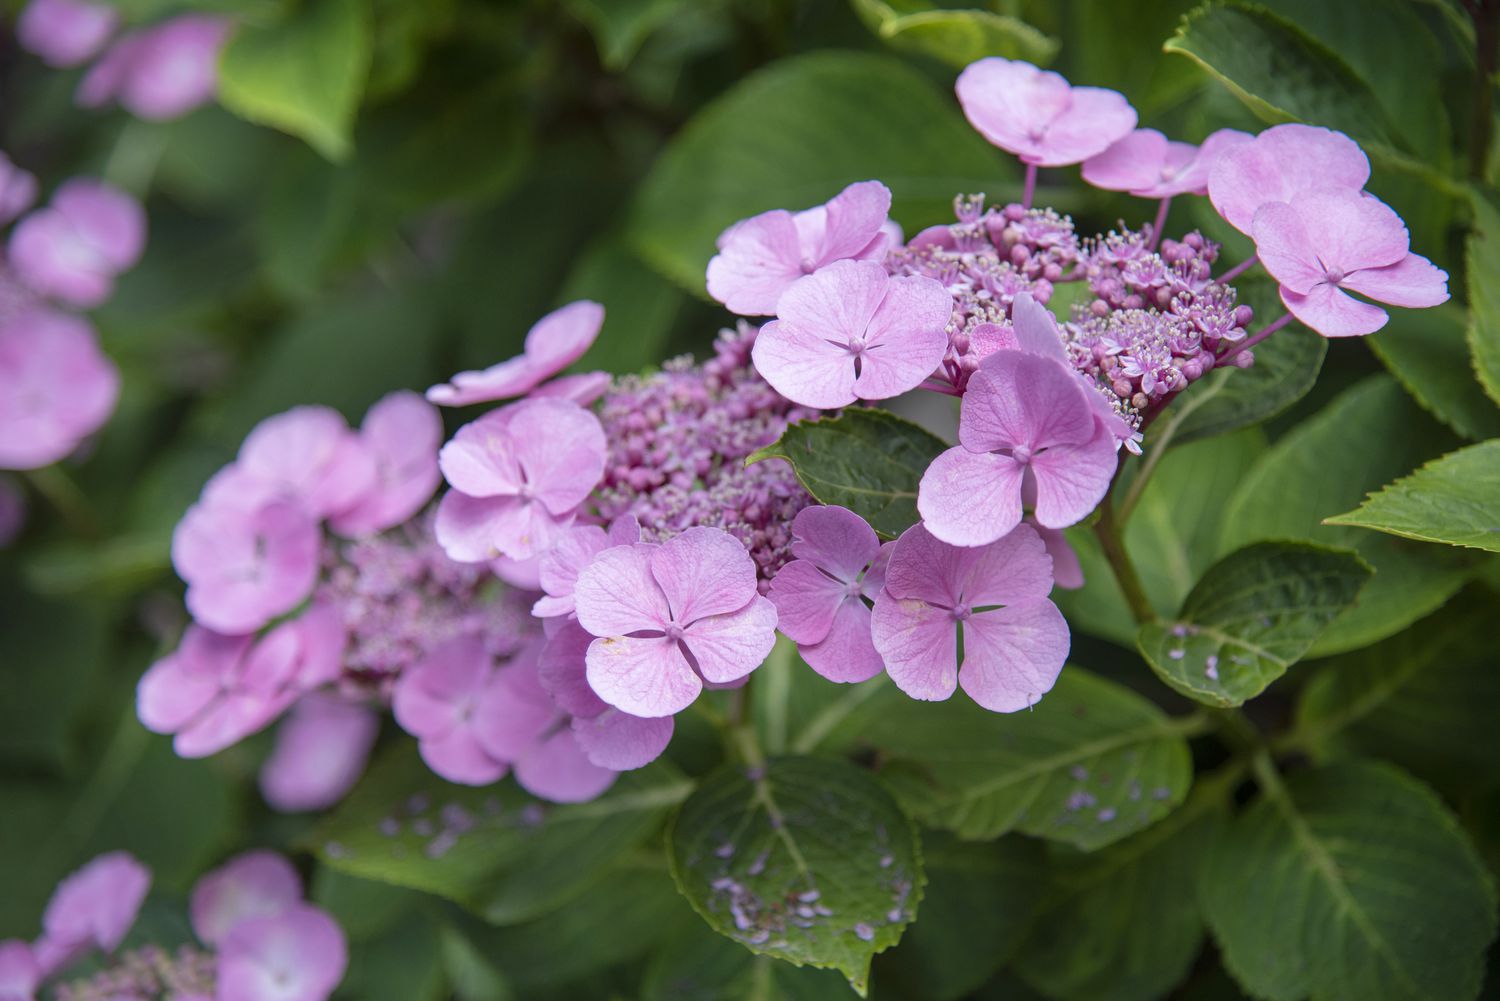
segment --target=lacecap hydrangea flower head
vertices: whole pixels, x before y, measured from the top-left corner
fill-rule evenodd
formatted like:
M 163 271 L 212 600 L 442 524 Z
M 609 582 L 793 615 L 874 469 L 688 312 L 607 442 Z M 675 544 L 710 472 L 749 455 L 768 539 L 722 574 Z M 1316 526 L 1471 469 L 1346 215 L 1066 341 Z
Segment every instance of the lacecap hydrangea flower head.
M 857 180 L 814 207 L 773 208 L 727 227 L 706 267 L 707 292 L 743 319 L 719 334 L 706 360 L 681 356 L 639 376 L 571 371 L 599 336 L 616 336 L 600 303 L 573 302 L 538 320 L 518 357 L 377 403 L 356 432 L 336 412 L 308 406 L 265 420 L 179 524 L 173 552 L 194 624 L 140 684 L 140 717 L 190 756 L 215 753 L 288 713 L 261 781 L 268 800 L 285 809 L 312 809 L 336 801 L 357 777 L 388 711 L 434 772 L 453 782 L 483 786 L 509 775 L 537 797 L 567 802 L 589 799 L 666 751 L 679 715 L 712 690 L 749 686 L 781 633 L 813 671 L 836 683 L 866 684 L 883 675 L 915 700 L 967 697 L 992 712 L 1024 711 L 1046 696 L 1068 659 L 1069 629 L 1050 592 L 1084 582 L 1063 530 L 1091 518 L 1159 415 L 1212 371 L 1250 366 L 1264 338 L 1371 333 L 1386 314 L 1356 294 L 1394 305 L 1427 306 L 1446 299 L 1446 276 L 1413 251 L 1398 217 L 1363 189 L 1370 166 L 1352 139 L 1323 129 L 1284 124 L 1255 136 L 1224 129 L 1193 145 L 1142 127 L 1125 97 L 1006 59 L 981 59 L 958 78 L 958 101 L 981 134 L 1024 164 L 1022 199 L 994 206 L 978 193 L 955 197 L 955 220 L 905 238 L 880 180 Z M 956 440 L 911 484 L 918 520 L 882 538 L 862 510 L 823 504 L 790 464 L 758 454 L 796 424 L 832 420 L 920 390 L 957 400 Z M 1086 182 L 1156 202 L 1151 221 L 1081 237 L 1067 216 L 1033 202 L 1039 170 L 1079 166 Z M 1202 197 L 1256 243 L 1256 257 L 1231 265 L 1201 232 L 1165 235 L 1173 199 Z M 1287 314 L 1260 323 L 1232 282 L 1258 263 L 1277 281 Z M 436 407 L 486 406 L 448 433 Z M 1048 308 L 1059 285 L 1079 286 L 1066 314 Z

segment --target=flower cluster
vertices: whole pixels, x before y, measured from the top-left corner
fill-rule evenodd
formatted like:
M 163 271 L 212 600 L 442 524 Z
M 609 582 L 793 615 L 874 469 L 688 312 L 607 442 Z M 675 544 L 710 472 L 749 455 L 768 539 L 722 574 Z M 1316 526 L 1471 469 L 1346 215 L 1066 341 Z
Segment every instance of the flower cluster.
M 0 941 L 0 993 L 9 1001 L 34 1001 L 45 984 L 56 1001 L 268 1001 L 272 998 L 326 1001 L 342 979 L 348 962 L 345 934 L 326 912 L 304 901 L 301 880 L 285 857 L 258 850 L 241 855 L 200 879 L 192 891 L 189 912 L 196 943 L 171 948 L 149 943 L 119 953 L 150 887 L 151 873 L 125 851 L 101 855 L 59 883 L 43 915 L 43 933 L 34 941 Z M 68 970 L 96 952 L 104 954 L 102 968 L 67 979 Z

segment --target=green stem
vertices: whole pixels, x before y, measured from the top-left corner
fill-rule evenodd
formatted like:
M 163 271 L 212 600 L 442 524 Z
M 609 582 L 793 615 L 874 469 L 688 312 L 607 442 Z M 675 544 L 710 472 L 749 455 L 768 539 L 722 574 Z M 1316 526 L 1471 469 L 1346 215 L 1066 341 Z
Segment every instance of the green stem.
M 1152 441 L 1142 461 L 1140 470 L 1130 484 L 1119 506 L 1117 517 L 1120 525 L 1126 524 L 1140 500 L 1146 485 L 1169 447 L 1178 429 L 1193 411 L 1191 407 L 1173 408 L 1170 416 Z
M 1102 551 L 1114 574 L 1132 614 L 1137 623 L 1143 625 L 1156 619 L 1156 615 L 1122 539 L 1111 496 L 1107 495 L 1100 507 L 1099 516 L 1093 527 Z
M 59 464 L 44 467 L 27 471 L 24 475 L 32 485 L 59 513 L 73 534 L 88 539 L 99 539 L 102 535 L 100 524 L 85 493 Z
M 1216 708 L 1209 710 L 1215 729 L 1225 744 L 1233 750 L 1248 754 L 1258 754 L 1264 749 L 1265 745 L 1260 732 L 1240 710 L 1229 708 Z

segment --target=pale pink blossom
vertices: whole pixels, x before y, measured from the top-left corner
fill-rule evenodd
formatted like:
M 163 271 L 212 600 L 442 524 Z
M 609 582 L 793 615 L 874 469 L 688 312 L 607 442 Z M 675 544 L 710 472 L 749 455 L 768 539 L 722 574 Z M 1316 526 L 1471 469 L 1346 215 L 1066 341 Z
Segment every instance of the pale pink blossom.
M 218 85 L 218 57 L 234 26 L 228 18 L 204 14 L 184 14 L 119 38 L 79 83 L 76 99 L 81 106 L 96 107 L 113 100 L 139 118 L 156 121 L 175 119 L 214 99 Z
M 1133 129 L 1138 116 L 1121 93 L 1106 89 L 1071 85 L 1061 76 L 1024 62 L 991 57 L 971 63 L 959 76 L 955 89 L 968 120 L 987 140 L 1030 164 L 1053 167 L 1078 163 L 1102 151 Z
M 483 370 L 459 372 L 447 383 L 428 388 L 426 396 L 430 402 L 445 406 L 459 406 L 523 396 L 538 388 L 543 382 L 581 358 L 596 339 L 604 321 L 604 307 L 594 301 L 580 300 L 557 309 L 540 319 L 527 333 L 522 354 Z M 588 373 L 561 380 L 541 395 L 555 395 L 582 403 L 592 402 L 608 383 L 609 377 L 602 373 Z
M 0 1001 L 34 1001 L 36 991 L 41 981 L 42 974 L 30 945 L 22 940 L 0 940 Z
M 1232 129 L 1221 129 L 1209 135 L 1200 146 L 1169 140 L 1155 129 L 1137 129 L 1117 141 L 1104 151 L 1089 158 L 1081 165 L 1084 181 L 1102 189 L 1128 192 L 1136 197 L 1162 199 L 1185 194 L 1206 195 L 1209 172 L 1215 160 L 1227 148 L 1253 140 L 1250 134 Z
M 0 321 L 0 469 L 31 469 L 49 465 L 70 455 L 85 438 L 97 431 L 114 411 L 120 388 L 119 372 L 101 351 L 93 329 L 83 318 L 41 307 L 31 307 Z
M 151 884 L 151 871 L 126 852 L 111 852 L 97 857 L 62 881 L 54 892 L 43 915 L 43 933 L 34 946 L 34 958 L 44 978 L 94 949 L 109 953 L 119 946 L 132 926 Z
M 336 922 L 319 908 L 297 902 L 279 914 L 250 917 L 236 923 L 225 938 L 218 954 L 216 1001 L 326 1001 L 342 979 L 348 962 L 347 940 Z
M 220 946 L 238 924 L 254 918 L 278 916 L 302 902 L 303 890 L 301 879 L 292 865 L 284 856 L 271 851 L 255 850 L 237 856 L 199 879 L 192 890 L 190 901 L 190 916 L 194 932 L 203 943 L 212 946 Z
M 593 525 L 575 526 L 565 533 L 555 546 L 540 557 L 538 583 L 545 594 L 535 602 L 532 614 L 545 620 L 561 616 L 572 617 L 574 612 L 573 593 L 578 576 L 598 553 L 611 546 L 633 544 L 640 541 L 641 532 L 639 523 L 633 515 L 625 515 L 615 521 L 608 530 Z
M 266 802 L 278 811 L 293 812 L 327 809 L 344 797 L 363 773 L 380 728 L 380 717 L 372 710 L 334 695 L 314 692 L 300 698 L 277 731 L 275 747 L 260 768 L 259 785 Z
M 65 182 L 54 194 L 48 206 L 32 212 L 17 224 L 10 235 L 8 254 L 11 265 L 23 282 L 37 293 L 86 310 L 102 304 L 112 294 L 115 276 L 137 263 L 145 247 L 146 217 L 141 205 L 132 197 L 102 182 L 79 178 Z
M 173 566 L 187 584 L 186 605 L 197 622 L 223 634 L 249 633 L 297 607 L 311 592 L 318 578 L 321 535 L 313 518 L 291 500 L 270 500 L 245 508 L 237 506 L 226 491 L 218 491 L 193 505 L 174 529 L 171 551 Z
M 376 457 L 338 412 L 326 406 L 300 406 L 262 420 L 245 438 L 234 465 L 221 472 L 205 489 L 205 498 L 218 499 L 221 493 L 235 493 L 239 505 L 248 505 L 264 497 L 292 501 L 316 520 L 341 514 L 362 503 L 378 482 Z M 381 445 L 400 454 L 411 449 L 409 442 L 391 442 L 401 432 L 390 429 L 390 415 L 382 415 Z
M 572 717 L 570 725 L 578 744 L 589 761 L 596 766 L 618 771 L 640 768 L 659 757 L 669 743 L 675 728 L 672 716 L 648 718 L 634 716 L 608 705 L 594 693 L 587 680 L 587 650 L 595 638 L 574 621 L 565 621 L 550 638 L 539 659 L 538 680 L 549 693 L 558 708 Z
M 429 502 L 441 479 L 437 458 L 444 431 L 439 413 L 417 393 L 400 391 L 387 395 L 370 408 L 361 425 L 358 437 L 362 450 L 373 463 L 373 476 L 362 495 L 330 517 L 330 526 L 342 535 L 366 535 L 383 531 L 410 519 Z
M 120 22 L 117 12 L 108 4 L 84 2 L 80 0 L 31 0 L 22 11 L 16 23 L 17 38 L 22 47 L 39 56 L 43 61 L 56 68 L 68 68 L 81 64 L 96 55 L 104 46 Z
M 768 315 L 778 311 L 778 299 L 794 282 L 834 262 L 848 259 L 880 261 L 891 244 L 892 232 L 887 229 L 891 197 L 889 190 L 877 180 L 852 183 L 827 203 L 794 214 L 778 208 L 740 221 L 727 228 L 717 240 L 719 253 L 710 260 L 707 271 L 707 292 L 731 311 L 743 315 Z
M 1289 202 L 1301 193 L 1325 189 L 1340 189 L 1358 193 L 1370 177 L 1369 161 L 1357 143 L 1342 133 L 1324 128 L 1292 123 L 1266 129 L 1250 141 L 1223 149 L 1210 168 L 1207 191 L 1215 210 L 1240 232 L 1250 235 L 1255 214 L 1262 205 L 1273 202 Z

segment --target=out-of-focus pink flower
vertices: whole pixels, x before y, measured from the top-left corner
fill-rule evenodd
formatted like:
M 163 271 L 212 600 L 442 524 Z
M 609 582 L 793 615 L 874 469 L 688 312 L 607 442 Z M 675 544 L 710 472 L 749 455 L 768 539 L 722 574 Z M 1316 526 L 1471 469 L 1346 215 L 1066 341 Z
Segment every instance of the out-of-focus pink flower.
M 827 203 L 795 214 L 778 208 L 740 221 L 726 229 L 716 241 L 719 251 L 706 268 L 708 293 L 734 313 L 745 315 L 768 315 L 778 311 L 778 299 L 793 283 L 831 263 L 847 259 L 880 261 L 889 245 L 892 233 L 886 229 L 892 194 L 878 181 L 854 182 Z
M 526 395 L 546 380 L 580 359 L 596 339 L 604 321 L 604 307 L 595 302 L 580 299 L 546 315 L 531 328 L 525 339 L 523 354 L 483 370 L 459 372 L 449 382 L 428 388 L 426 396 L 430 402 L 444 406 L 458 406 L 499 400 Z M 569 396 L 574 390 L 585 396 L 602 374 L 605 386 L 609 377 L 599 372 L 573 377 L 564 386 L 547 395 Z
M 0 548 L 5 548 L 13 542 L 24 526 L 26 515 L 26 496 L 13 476 L 0 475 Z
M 840 408 L 860 399 L 875 400 L 889 398 L 914 389 L 937 368 L 948 348 L 947 328 L 953 300 L 940 283 L 924 276 L 890 277 L 883 266 L 869 261 L 838 261 L 794 283 L 778 301 L 777 319 L 764 325 L 755 341 L 752 354 L 756 370 L 784 397 L 807 407 Z
M 1293 123 L 1266 129 L 1250 141 L 1223 149 L 1210 168 L 1207 193 L 1216 211 L 1240 232 L 1250 235 L 1255 214 L 1262 205 L 1273 202 L 1288 202 L 1301 193 L 1326 189 L 1361 190 L 1370 177 L 1369 160 L 1356 142 L 1343 133 L 1324 128 Z
M 0 152 L 0 225 L 7 223 L 18 216 L 33 204 L 37 196 L 38 186 L 34 175 L 18 167 L 4 154 Z
M 292 501 L 316 520 L 337 515 L 361 503 L 377 483 L 376 460 L 361 438 L 351 431 L 340 413 L 325 406 L 300 406 L 262 420 L 247 436 L 232 467 L 220 473 L 205 489 L 205 496 L 215 498 L 221 492 L 236 492 L 240 506 L 248 506 L 253 499 L 272 498 Z M 381 430 L 382 447 L 399 453 L 407 443 L 394 443 L 388 427 Z M 383 414 L 380 423 L 390 423 Z
M 802 659 L 819 674 L 835 682 L 861 682 L 877 675 L 885 668 L 871 640 L 870 605 L 883 586 L 890 546 L 882 547 L 874 530 L 858 515 L 840 506 L 804 508 L 793 521 L 792 561 L 785 565 L 772 580 L 769 598 L 777 606 L 779 631 L 797 643 Z
M 744 678 L 762 663 L 774 644 L 775 607 L 758 593 L 755 565 L 742 544 L 720 529 L 696 527 L 657 546 L 646 544 L 616 547 L 602 551 L 578 577 L 574 597 L 579 624 L 596 637 L 587 651 L 587 681 L 602 700 L 631 715 L 650 718 L 673 715 L 691 704 L 706 682 L 724 684 Z
M 0 1001 L 34 1001 L 35 992 L 40 983 L 42 974 L 29 944 L 20 940 L 0 941 Z
M 108 184 L 77 177 L 64 183 L 54 194 L 48 206 L 26 216 L 13 228 L 8 245 L 9 260 L 17 275 L 37 293 L 83 309 L 95 308 L 111 296 L 115 277 L 137 263 L 145 247 L 146 215 L 138 201 Z
M 274 749 L 261 767 L 259 782 L 263 796 L 275 810 L 293 812 L 327 809 L 343 798 L 362 775 L 379 731 L 380 719 L 372 710 L 335 696 L 315 692 L 301 697 L 279 728 Z
M 203 943 L 212 946 L 220 946 L 239 923 L 250 919 L 276 916 L 301 903 L 303 896 L 302 882 L 295 869 L 285 857 L 272 851 L 258 850 L 244 853 L 200 878 L 193 888 L 190 903 L 190 914 L 194 932 Z
M 330 523 L 334 530 L 345 535 L 364 535 L 383 531 L 411 518 L 429 501 L 441 480 L 437 457 L 444 430 L 438 412 L 417 393 L 401 391 L 386 396 L 369 409 L 360 428 L 359 439 L 364 451 L 373 461 L 374 476 L 362 496 L 332 516 Z
M 1136 112 L 1119 92 L 1107 89 L 1071 86 L 1062 76 L 1023 62 L 991 57 L 972 63 L 960 74 L 956 84 L 957 96 L 970 123 L 991 143 L 1019 157 L 1024 163 L 1050 167 L 1078 163 L 1100 152 L 1132 130 L 1137 122 Z
M 149 120 L 170 120 L 212 100 L 218 89 L 218 57 L 233 27 L 230 19 L 204 14 L 186 14 L 119 38 L 81 81 L 75 100 L 84 107 L 96 107 L 114 99 L 135 116 Z
M 1287 202 L 1271 202 L 1258 208 L 1252 226 L 1257 252 L 1267 271 L 1279 282 L 1282 301 L 1294 316 L 1325 337 L 1363 336 L 1379 330 L 1389 320 L 1386 311 L 1347 294 L 1346 289 L 1392 305 L 1416 308 L 1436 306 L 1448 300 L 1447 274 L 1425 258 L 1409 251 L 1409 233 L 1399 216 L 1376 197 L 1351 190 L 1304 191 Z
M 480 700 L 494 680 L 495 665 L 477 636 L 461 636 L 435 647 L 422 661 L 402 673 L 394 689 L 392 708 L 398 724 L 418 739 L 420 755 L 433 771 L 450 781 L 471 785 L 485 785 L 501 779 L 508 770 L 508 762 L 491 756 L 479 741 L 477 716 Z
M 463 562 L 480 562 L 501 555 L 522 561 L 551 548 L 574 519 L 577 509 L 603 477 L 606 444 L 599 418 L 575 404 L 560 399 L 533 399 L 488 414 L 461 428 L 440 453 L 441 469 L 452 489 L 441 499 L 435 525 L 436 536 L 451 558 Z
M 55 68 L 68 68 L 85 62 L 101 50 L 118 25 L 118 14 L 111 6 L 74 0 L 31 0 L 20 14 L 16 26 L 18 40 L 22 46 Z
M 175 734 L 174 748 L 181 757 L 204 757 L 221 751 L 268 725 L 305 692 L 338 678 L 347 636 L 336 609 L 318 602 L 297 618 L 277 626 L 257 641 L 252 635 L 224 636 L 195 625 L 189 626 L 178 649 L 153 665 L 141 679 L 137 694 L 137 713 L 143 724 L 154 732 Z
M 249 633 L 297 607 L 310 593 L 317 580 L 321 539 L 315 520 L 291 500 L 271 500 L 241 509 L 222 491 L 193 505 L 175 528 L 171 550 L 175 570 L 188 585 L 185 602 L 196 621 L 225 635 Z
M 99 856 L 63 880 L 56 889 L 43 916 L 43 934 L 34 945 L 34 956 L 43 979 L 94 948 L 110 953 L 121 943 L 133 924 L 151 884 L 151 872 L 127 852 L 113 852 Z
M 1167 198 L 1185 194 L 1206 194 L 1209 172 L 1215 160 L 1227 148 L 1253 140 L 1250 134 L 1235 129 L 1221 129 L 1208 136 L 1201 145 L 1170 141 L 1159 131 L 1152 129 L 1137 129 L 1114 143 L 1109 148 L 1085 161 L 1082 167 L 1082 176 L 1089 184 L 1108 190 L 1125 191 L 1142 198 Z
M 41 307 L 29 307 L 0 323 L 0 469 L 31 469 L 48 465 L 70 455 L 85 438 L 99 429 L 114 410 L 121 385 L 117 369 L 101 351 L 93 328 L 82 318 Z
M 1047 596 L 1053 583 L 1051 565 L 1042 541 L 1030 526 L 1022 525 L 995 543 L 973 548 L 952 546 L 940 541 L 918 524 L 898 538 L 889 563 L 884 590 L 876 600 L 873 616 L 873 639 L 895 684 L 913 698 L 931 701 L 948 699 L 960 685 L 979 705 L 996 712 L 1013 712 L 1034 705 L 1054 684 L 1069 651 L 1068 625 Z M 963 659 L 960 664 L 957 633 L 962 632 Z
M 218 957 L 216 1001 L 326 1001 L 342 979 L 348 963 L 347 940 L 336 922 L 323 911 L 310 905 L 297 903 L 277 914 L 247 918 L 235 924 L 223 941 Z

